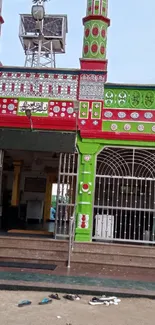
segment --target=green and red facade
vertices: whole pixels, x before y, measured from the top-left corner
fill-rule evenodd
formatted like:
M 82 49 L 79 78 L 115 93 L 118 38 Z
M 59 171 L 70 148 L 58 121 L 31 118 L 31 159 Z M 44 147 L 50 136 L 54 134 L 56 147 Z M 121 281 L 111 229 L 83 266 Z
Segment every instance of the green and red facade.
M 94 194 L 96 169 L 96 157 L 103 148 L 108 145 L 122 146 L 155 147 L 155 86 L 145 86 L 110 84 L 106 83 L 107 79 L 107 61 L 106 56 L 107 30 L 110 24 L 108 16 L 108 0 L 88 0 L 86 15 L 83 20 L 84 30 L 83 52 L 80 61 L 80 69 L 75 70 L 55 69 L 51 70 L 19 68 L 0 67 L 0 128 L 20 129 L 30 129 L 29 121 L 25 115 L 25 108 L 31 108 L 33 124 L 33 129 L 38 130 L 74 131 L 78 130 L 77 143 L 77 147 L 79 155 L 78 178 L 76 208 L 76 222 L 75 239 L 78 241 L 92 241 L 92 235 Z M 74 109 L 74 103 L 78 101 L 79 108 L 78 118 Z

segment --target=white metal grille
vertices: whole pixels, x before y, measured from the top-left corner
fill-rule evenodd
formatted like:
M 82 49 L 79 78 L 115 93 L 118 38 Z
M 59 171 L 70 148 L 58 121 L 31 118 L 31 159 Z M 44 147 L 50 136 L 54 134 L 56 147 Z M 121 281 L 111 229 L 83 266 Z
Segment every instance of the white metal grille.
M 57 201 L 56 217 L 55 232 L 55 236 L 58 237 L 68 237 L 69 235 L 69 220 L 71 216 L 75 215 L 74 213 L 76 202 L 77 179 L 78 153 L 70 154 L 67 153 L 63 154 L 63 153 L 60 155 L 59 168 L 58 184 Z
M 97 161 L 96 184 L 94 206 L 94 238 L 98 239 L 114 241 L 124 241 L 152 243 L 155 242 L 155 152 L 153 149 L 123 148 L 106 147 L 98 156 Z

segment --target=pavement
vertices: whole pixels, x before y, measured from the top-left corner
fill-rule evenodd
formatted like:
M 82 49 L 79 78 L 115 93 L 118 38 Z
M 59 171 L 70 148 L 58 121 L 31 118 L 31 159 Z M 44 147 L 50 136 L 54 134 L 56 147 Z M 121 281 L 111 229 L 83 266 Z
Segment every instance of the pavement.
M 107 294 L 116 295 L 120 297 L 145 297 L 155 299 L 155 274 L 143 278 L 141 274 L 131 275 L 131 273 L 125 275 L 121 273 L 120 275 L 111 273 L 107 274 L 106 272 L 99 273 L 92 272 L 92 270 L 88 272 L 83 272 L 79 270 L 69 269 L 68 271 L 66 267 L 58 266 L 54 271 L 42 270 L 6 268 L 0 268 L 0 289 L 7 290 L 18 290 L 47 291 L 60 292 L 75 293 L 91 295 L 96 295 Z
M 37 304 L 45 297 L 48 297 L 49 293 L 45 291 L 41 292 L 9 291 L 0 291 L 0 316 L 1 324 L 6 325 L 43 325 L 41 324 L 47 325 L 51 324 L 60 325 L 86 325 L 84 324 L 95 325 L 103 324 L 110 325 L 114 324 L 117 325 L 150 325 L 154 324 L 154 319 L 155 301 L 147 299 L 131 299 L 123 298 L 118 306 L 113 305 L 108 307 L 102 305 L 100 306 L 90 306 L 88 303 L 92 296 L 82 296 L 80 301 L 68 301 L 62 298 L 62 294 L 60 301 L 53 300 L 52 304 L 41 306 Z M 28 299 L 33 303 L 29 306 L 18 308 L 17 305 L 20 301 Z

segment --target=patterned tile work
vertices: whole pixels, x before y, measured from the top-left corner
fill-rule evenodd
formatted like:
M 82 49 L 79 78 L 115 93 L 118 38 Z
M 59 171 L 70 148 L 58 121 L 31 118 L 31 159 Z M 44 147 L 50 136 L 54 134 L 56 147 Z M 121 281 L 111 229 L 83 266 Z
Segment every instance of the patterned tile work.
M 28 98 L 33 97 L 50 98 L 54 98 L 75 100 L 77 99 L 78 83 L 78 75 L 58 74 L 38 73 L 34 73 L 4 72 L 0 72 L 0 96 L 13 97 L 11 96 L 18 97 L 26 97 Z
M 93 75 L 82 74 L 80 78 L 80 82 L 79 97 L 80 100 L 95 100 L 95 101 L 104 99 L 104 86 L 106 79 L 106 75 L 97 75 L 91 74 Z

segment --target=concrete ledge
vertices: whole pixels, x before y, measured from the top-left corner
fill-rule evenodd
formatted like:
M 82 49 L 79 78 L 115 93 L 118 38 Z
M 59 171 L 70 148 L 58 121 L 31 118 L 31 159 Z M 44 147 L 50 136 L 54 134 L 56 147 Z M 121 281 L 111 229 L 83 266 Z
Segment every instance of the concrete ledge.
M 24 291 L 46 291 L 62 293 L 75 293 L 83 295 L 88 295 L 99 296 L 104 294 L 108 296 L 108 295 L 120 297 L 125 298 L 142 298 L 155 299 L 155 291 L 145 290 L 140 290 L 116 288 L 101 287 L 91 286 L 83 286 L 67 284 L 52 283 L 42 282 L 38 283 L 22 281 L 9 281 L 1 280 L 0 283 L 0 290 Z

